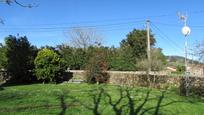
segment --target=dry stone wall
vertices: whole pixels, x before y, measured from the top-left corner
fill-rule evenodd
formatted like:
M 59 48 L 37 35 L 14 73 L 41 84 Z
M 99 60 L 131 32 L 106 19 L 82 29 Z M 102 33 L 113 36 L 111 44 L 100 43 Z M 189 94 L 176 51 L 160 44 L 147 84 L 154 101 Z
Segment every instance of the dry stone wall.
M 108 73 L 110 77 L 109 82 L 111 84 L 119 85 L 134 86 L 144 86 L 142 87 L 152 86 L 150 87 L 165 89 L 171 86 L 174 86 L 180 88 L 180 92 L 183 96 L 185 93 L 185 77 L 181 76 L 173 77 L 174 76 L 162 75 L 150 75 L 149 78 L 150 78 L 149 80 L 147 76 L 145 73 L 139 72 L 123 72 L 109 71 L 106 73 Z M 189 89 L 189 93 L 191 94 L 195 94 L 200 96 L 204 96 L 204 78 L 202 77 L 189 77 L 189 85 L 190 83 Z M 80 79 L 85 80 L 85 72 L 83 71 L 70 71 L 73 72 L 73 79 Z M 148 84 L 149 83 L 151 84 Z

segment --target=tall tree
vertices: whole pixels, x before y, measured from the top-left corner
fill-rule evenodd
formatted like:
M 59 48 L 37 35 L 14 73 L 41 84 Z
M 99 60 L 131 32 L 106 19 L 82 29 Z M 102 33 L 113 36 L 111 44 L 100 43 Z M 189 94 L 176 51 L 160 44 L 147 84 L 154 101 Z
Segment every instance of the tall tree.
M 29 41 L 28 41 L 26 36 L 17 38 L 15 36 L 11 36 L 11 35 L 5 38 L 6 48 L 7 64 L 7 68 L 6 68 L 9 73 L 10 73 L 11 77 L 10 82 L 15 83 L 24 83 L 29 81 L 33 78 L 31 78 L 32 74 L 32 71 L 34 67 L 34 63 L 33 62 L 35 54 L 38 51 L 32 49 L 36 49 L 34 47 L 30 45 Z
M 88 28 L 74 28 L 69 32 L 70 40 L 71 44 L 70 45 L 77 48 L 83 48 L 85 50 L 90 46 L 101 44 L 102 40 L 101 36 L 96 32 L 96 30 Z
M 121 47 L 128 46 L 133 49 L 133 55 L 137 58 L 142 58 L 148 56 L 146 55 L 147 53 L 146 54 L 147 49 L 146 51 L 147 47 L 147 34 L 146 30 L 139 30 L 135 29 L 132 31 L 128 34 L 127 33 L 127 38 L 122 40 L 120 44 L 121 44 Z M 155 46 L 154 45 L 156 41 L 156 39 L 155 39 L 153 34 L 150 34 L 150 42 L 151 46 Z
M 194 53 L 195 53 L 197 57 L 198 55 L 199 60 L 202 62 L 204 62 L 204 41 L 200 42 L 198 42 L 195 47 Z

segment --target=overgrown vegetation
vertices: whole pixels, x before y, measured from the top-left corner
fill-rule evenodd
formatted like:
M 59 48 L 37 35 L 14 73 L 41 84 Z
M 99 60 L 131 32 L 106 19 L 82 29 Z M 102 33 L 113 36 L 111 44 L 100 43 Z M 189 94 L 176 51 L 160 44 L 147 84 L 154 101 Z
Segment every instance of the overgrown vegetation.
M 107 58 L 108 56 L 106 52 L 105 52 L 101 49 L 97 47 L 96 47 L 92 50 L 96 50 L 89 56 L 91 56 L 88 61 L 86 65 L 86 69 L 85 67 L 86 73 L 86 81 L 89 83 L 106 83 L 108 81 L 109 77 L 108 72 L 107 74 L 108 66 Z
M 166 63 L 166 59 L 165 57 L 163 53 L 162 55 L 162 49 L 158 48 L 152 48 L 151 51 L 151 70 L 154 71 L 158 71 L 163 70 L 163 69 L 165 66 L 167 62 Z M 146 59 L 142 59 L 141 61 L 137 63 L 137 66 L 138 70 L 146 71 L 148 67 L 148 60 Z

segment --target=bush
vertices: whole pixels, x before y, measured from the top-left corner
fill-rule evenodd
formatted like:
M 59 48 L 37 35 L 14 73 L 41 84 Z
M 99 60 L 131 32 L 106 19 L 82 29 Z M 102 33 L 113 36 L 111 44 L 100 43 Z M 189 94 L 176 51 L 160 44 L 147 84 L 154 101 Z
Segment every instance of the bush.
M 42 50 L 38 52 L 37 57 L 36 57 L 34 62 L 35 64 L 35 72 L 36 76 L 38 79 L 39 80 L 43 80 L 43 82 L 56 82 L 62 79 L 63 73 L 65 72 L 66 68 L 64 60 L 60 57 L 61 56 L 57 54 L 57 53 L 50 49 L 42 49 Z
M 179 73 L 184 73 L 185 71 L 185 66 L 181 65 L 177 65 L 176 68 L 176 72 Z
M 162 49 L 158 48 L 152 48 L 151 51 L 151 70 L 154 71 L 159 71 L 163 70 L 166 63 L 166 59 L 163 53 L 162 54 Z M 137 67 L 137 70 L 144 71 L 146 71 L 148 67 L 148 60 L 145 58 L 138 60 L 136 67 Z
M 88 83 L 107 83 L 109 78 L 109 76 L 107 72 L 108 68 L 107 55 L 102 49 L 96 48 L 89 60 L 87 64 L 86 65 L 86 79 Z

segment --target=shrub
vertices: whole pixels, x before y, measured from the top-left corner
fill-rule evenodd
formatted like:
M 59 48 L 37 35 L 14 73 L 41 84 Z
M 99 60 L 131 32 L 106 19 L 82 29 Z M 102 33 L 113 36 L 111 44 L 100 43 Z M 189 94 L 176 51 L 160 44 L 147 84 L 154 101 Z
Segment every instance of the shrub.
M 107 55 L 104 51 L 98 48 L 96 48 L 93 52 L 93 53 L 88 62 L 86 65 L 86 79 L 88 83 L 104 83 L 108 82 L 109 76 L 107 72 L 108 68 Z
M 50 49 L 42 49 L 42 50 L 38 52 L 37 57 L 36 57 L 34 62 L 35 64 L 35 72 L 36 76 L 38 79 L 39 80 L 43 80 L 43 82 L 56 82 L 61 79 L 62 79 L 62 76 L 66 69 L 65 63 L 64 61 L 57 53 Z
M 185 71 L 185 66 L 181 65 L 177 65 L 176 68 L 176 72 L 179 73 L 184 73 Z

